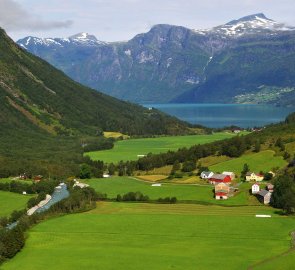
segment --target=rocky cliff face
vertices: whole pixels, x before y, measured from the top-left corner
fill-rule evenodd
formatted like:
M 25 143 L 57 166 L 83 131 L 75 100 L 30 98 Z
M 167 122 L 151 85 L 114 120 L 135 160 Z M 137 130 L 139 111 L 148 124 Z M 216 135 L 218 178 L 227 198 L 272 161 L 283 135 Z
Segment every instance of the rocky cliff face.
M 18 41 L 19 45 L 29 51 L 41 57 L 62 70 L 72 78 L 79 82 L 119 98 L 141 103 L 146 102 L 169 102 L 173 100 L 181 102 L 195 101 L 199 102 L 218 101 L 221 97 L 223 102 L 237 102 L 241 101 L 238 96 L 252 92 L 260 92 L 256 89 L 263 84 L 268 86 L 268 78 L 278 71 L 269 68 L 269 59 L 272 67 L 285 63 L 286 56 L 293 53 L 293 40 L 295 36 L 295 29 L 266 18 L 263 14 L 254 14 L 211 29 L 199 30 L 188 29 L 184 27 L 168 25 L 156 25 L 149 32 L 137 35 L 127 42 L 110 43 L 99 41 L 93 36 L 85 33 L 81 33 L 66 39 L 43 39 L 32 37 L 28 37 Z M 283 83 L 278 83 L 284 76 L 276 79 L 269 87 L 293 87 L 293 80 Z M 291 78 L 293 74 L 289 66 L 285 70 Z M 245 80 L 242 85 L 238 85 L 245 76 Z M 265 72 L 263 65 L 268 65 Z M 259 77 L 266 78 L 260 81 Z

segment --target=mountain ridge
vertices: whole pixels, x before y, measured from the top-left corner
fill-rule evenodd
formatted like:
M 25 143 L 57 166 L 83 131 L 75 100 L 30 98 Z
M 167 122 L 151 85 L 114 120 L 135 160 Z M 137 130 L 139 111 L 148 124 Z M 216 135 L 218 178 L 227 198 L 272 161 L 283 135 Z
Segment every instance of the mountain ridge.
M 290 27 L 267 18 L 262 12 L 231 21 L 223 25 L 204 30 L 197 30 L 165 24 L 154 25 L 147 33 L 140 33 L 128 41 L 112 43 L 102 42 L 76 42 L 50 45 L 54 41 L 61 43 L 61 39 L 48 39 L 48 44 L 42 44 L 42 39 L 37 39 L 33 42 L 27 38 L 18 41 L 18 44 L 35 54 L 43 58 L 62 70 L 72 78 L 81 83 L 122 99 L 140 103 L 167 102 L 175 101 L 184 102 L 189 101 L 185 97 L 194 96 L 193 102 L 203 102 L 203 99 L 198 100 L 197 94 L 189 95 L 190 92 L 206 84 L 210 83 L 211 77 L 210 71 L 215 59 L 229 51 L 236 53 L 236 49 L 245 47 L 252 43 L 259 43 L 255 49 L 260 50 L 261 45 L 264 41 L 264 53 L 272 55 L 266 48 L 279 40 L 283 51 L 286 43 L 290 43 L 295 35 L 295 27 Z M 233 89 L 234 95 L 225 95 L 224 101 L 237 102 L 239 95 L 249 93 L 250 84 L 255 84 L 254 88 L 250 92 L 260 92 L 256 89 L 263 84 L 249 82 L 244 92 Z M 279 96 L 271 103 L 283 103 Z M 269 85 L 270 88 L 275 87 L 281 87 L 281 85 Z M 232 71 L 239 70 L 237 65 Z M 243 61 L 246 56 L 242 55 L 243 59 L 238 59 Z M 288 87 L 294 87 L 293 82 Z M 266 73 L 260 75 L 266 77 Z M 292 71 L 287 71 L 292 75 Z

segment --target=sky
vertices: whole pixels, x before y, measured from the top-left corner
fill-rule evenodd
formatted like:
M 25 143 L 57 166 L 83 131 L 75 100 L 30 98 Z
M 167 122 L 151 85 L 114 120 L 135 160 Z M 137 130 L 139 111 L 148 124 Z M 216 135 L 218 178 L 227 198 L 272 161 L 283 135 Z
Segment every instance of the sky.
M 100 40 L 105 41 L 123 41 L 128 40 L 140 33 L 147 32 L 154 24 L 168 24 L 179 25 L 194 29 L 204 29 L 223 24 L 234 19 L 237 19 L 247 15 L 258 13 L 264 13 L 268 18 L 294 26 L 295 26 L 295 0 L 289 0 L 171 0 L 60 0 L 0 0 L 0 27 L 4 28 L 9 35 L 15 40 L 28 36 L 47 37 L 67 37 L 82 32 L 93 34 Z

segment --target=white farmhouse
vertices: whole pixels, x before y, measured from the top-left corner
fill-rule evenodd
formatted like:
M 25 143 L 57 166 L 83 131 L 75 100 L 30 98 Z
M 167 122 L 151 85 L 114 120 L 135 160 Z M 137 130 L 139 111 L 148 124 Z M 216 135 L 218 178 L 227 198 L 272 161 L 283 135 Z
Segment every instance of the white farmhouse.
M 201 176 L 202 179 L 209 179 L 215 174 L 213 172 L 209 171 L 203 171 L 200 176 Z
M 253 184 L 251 190 L 252 188 L 252 194 L 256 194 L 260 191 L 260 187 L 259 183 L 255 183 Z
M 259 174 L 257 174 L 253 172 L 248 172 L 246 175 L 246 181 L 254 181 L 259 182 L 263 180 L 264 178 L 264 176 Z

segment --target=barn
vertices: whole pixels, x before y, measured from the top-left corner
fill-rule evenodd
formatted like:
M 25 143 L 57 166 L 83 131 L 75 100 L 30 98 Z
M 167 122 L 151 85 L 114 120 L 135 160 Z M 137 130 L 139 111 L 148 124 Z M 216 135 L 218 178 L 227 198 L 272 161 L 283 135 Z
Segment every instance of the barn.
M 210 183 L 216 185 L 214 184 L 223 183 L 230 183 L 231 181 L 231 177 L 229 175 L 219 174 L 213 174 L 211 178 L 209 180 Z

